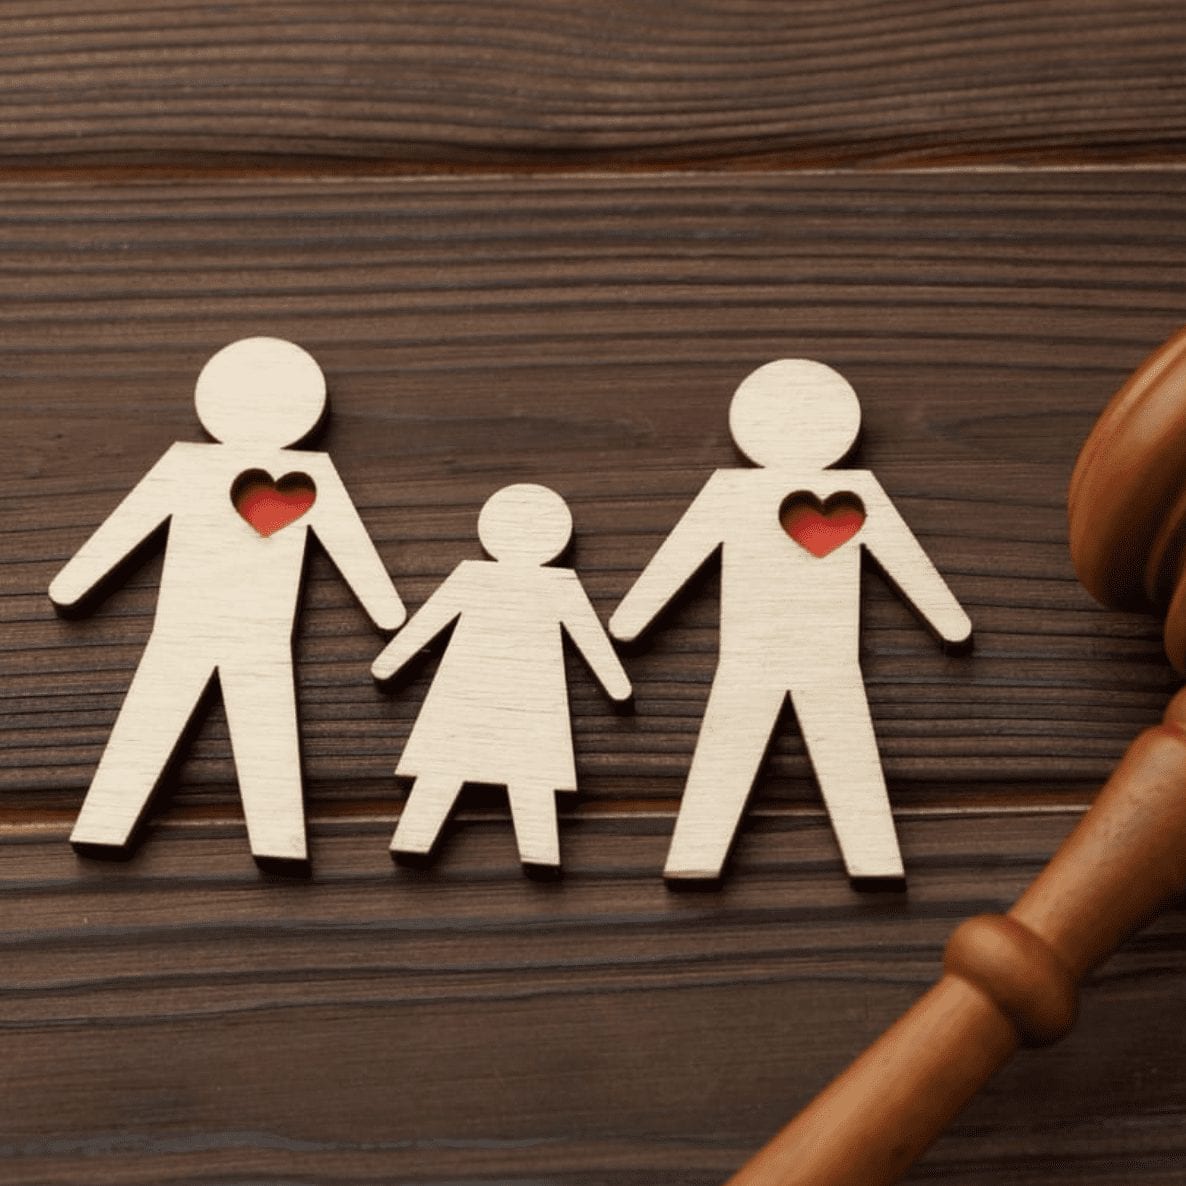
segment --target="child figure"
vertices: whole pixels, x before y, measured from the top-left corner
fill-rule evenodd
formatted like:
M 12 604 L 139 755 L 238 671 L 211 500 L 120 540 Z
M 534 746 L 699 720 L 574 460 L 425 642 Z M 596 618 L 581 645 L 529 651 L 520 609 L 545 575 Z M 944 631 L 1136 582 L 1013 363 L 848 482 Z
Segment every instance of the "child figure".
M 393 854 L 429 854 L 464 782 L 506 785 L 521 861 L 528 866 L 558 867 L 559 849 L 555 792 L 577 790 L 563 655 L 563 628 L 611 699 L 623 703 L 633 694 L 629 680 L 574 570 L 547 566 L 569 546 L 573 523 L 566 502 L 548 487 L 522 483 L 500 489 L 483 505 L 478 524 L 479 538 L 491 561 L 462 561 L 374 662 L 372 672 L 377 681 L 389 680 L 425 646 L 456 621 L 454 632 L 395 773 L 415 779 L 391 844 Z

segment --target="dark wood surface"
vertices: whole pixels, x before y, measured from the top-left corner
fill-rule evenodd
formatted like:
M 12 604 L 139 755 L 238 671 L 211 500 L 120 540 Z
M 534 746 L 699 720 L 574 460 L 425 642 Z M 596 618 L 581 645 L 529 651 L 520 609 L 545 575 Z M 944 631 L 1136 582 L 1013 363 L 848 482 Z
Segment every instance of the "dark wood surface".
M 1178 18 L 1172 5 L 789 6 L 488 6 L 484 5 L 0 5 L 10 95 L 0 115 L 0 391 L 7 464 L 0 471 L 0 868 L 6 972 L 0 997 L 0 1182 L 27 1183 L 718 1183 L 932 980 L 947 933 L 968 914 L 1005 908 L 1055 848 L 1131 736 L 1158 717 L 1174 686 L 1153 621 L 1099 610 L 1075 582 L 1066 551 L 1065 486 L 1078 446 L 1113 387 L 1181 321 L 1186 245 Z M 173 439 L 198 439 L 190 395 L 196 370 L 215 347 L 246 333 L 276 333 L 307 345 L 330 376 L 334 416 L 324 436 L 406 598 L 416 606 L 458 559 L 473 555 L 480 501 L 506 480 L 546 480 L 572 502 L 578 567 L 606 616 L 712 467 L 734 462 L 724 417 L 732 387 L 756 363 L 792 353 L 828 360 L 852 379 L 866 409 L 860 461 L 876 470 L 975 619 L 975 653 L 946 658 L 872 572 L 864 609 L 863 663 L 911 880 L 908 895 L 856 895 L 846 882 L 791 719 L 775 749 L 721 891 L 672 895 L 658 877 L 715 657 L 716 581 L 705 577 L 629 664 L 638 710 L 618 716 L 571 666 L 581 794 L 561 820 L 566 877 L 552 885 L 523 878 L 499 797 L 477 793 L 429 871 L 394 870 L 385 849 L 403 795 L 390 774 L 433 669 L 393 697 L 375 690 L 366 669 L 381 644 L 321 556 L 314 560 L 298 649 L 314 874 L 306 883 L 262 878 L 248 856 L 218 707 L 156 806 L 147 840 L 126 865 L 77 860 L 64 840 L 150 626 L 157 565 L 150 561 L 90 619 L 56 619 L 44 591 L 56 568 Z M 1093 983 L 1075 1036 L 1012 1065 L 914 1172 L 913 1183 L 1186 1183 L 1183 914 L 1174 911 L 1124 950 Z M 1052 164 L 1043 170 L 815 171 L 772 166 L 1010 159 Z M 1084 169 L 1092 158 L 1143 166 Z
M 965 916 L 1010 902 L 1067 830 L 1064 816 L 1009 812 L 902 819 L 905 854 L 914 874 L 910 896 L 853 896 L 825 853 L 830 842 L 820 821 L 767 820 L 751 828 L 734 876 L 720 895 L 670 894 L 656 877 L 670 830 L 666 818 L 584 818 L 564 828 L 570 873 L 559 886 L 524 880 L 501 821 L 472 826 L 437 870 L 392 876 L 386 819 L 316 827 L 317 875 L 310 884 L 261 883 L 237 828 L 163 826 L 132 865 L 78 865 L 58 832 L 28 833 L 5 847 L 4 890 L 24 904 L 25 923 L 6 928 L 7 967 L 20 969 L 20 984 L 0 1001 L 5 1057 L 4 1172 L 8 1181 L 158 1186 L 160 1182 L 413 1182 L 716 1183 L 930 981 L 944 936 Z M 919 1168 L 913 1181 L 1085 1182 L 1178 1183 L 1186 1142 L 1180 1122 L 1186 1042 L 1174 1002 L 1186 988 L 1180 956 L 1185 927 L 1176 913 L 1124 950 L 1091 990 L 1077 1034 L 1055 1050 L 1021 1056 Z
M 457 166 L 476 163 L 557 166 L 761 160 L 802 165 L 1025 161 L 1179 159 L 1186 145 L 1180 6 L 1172 1 L 1049 0 L 1039 6 L 1007 0 L 948 5 L 937 0 L 797 0 L 710 0 L 706 3 L 498 0 L 328 4 L 289 0 L 217 5 L 171 0 L 8 0 L 0 9 L 0 153 L 23 164 L 122 162 L 248 166 L 292 160 Z

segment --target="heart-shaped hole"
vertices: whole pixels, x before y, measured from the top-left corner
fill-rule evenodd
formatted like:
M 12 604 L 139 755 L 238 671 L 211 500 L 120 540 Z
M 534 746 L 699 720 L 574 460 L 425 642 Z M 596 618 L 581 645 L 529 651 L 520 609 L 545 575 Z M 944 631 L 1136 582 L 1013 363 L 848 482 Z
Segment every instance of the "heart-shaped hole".
M 865 511 L 862 501 L 855 495 L 844 492 L 834 494 L 822 501 L 813 493 L 800 491 L 789 496 L 782 504 L 779 515 L 780 522 L 787 535 L 797 544 L 817 557 L 825 557 L 852 538 L 859 532 L 865 521 Z
M 304 515 L 314 504 L 316 497 L 316 486 L 308 475 L 297 472 L 288 473 L 275 481 L 266 471 L 255 469 L 241 474 L 232 485 L 231 500 L 237 512 L 260 535 L 266 537 L 279 531 Z

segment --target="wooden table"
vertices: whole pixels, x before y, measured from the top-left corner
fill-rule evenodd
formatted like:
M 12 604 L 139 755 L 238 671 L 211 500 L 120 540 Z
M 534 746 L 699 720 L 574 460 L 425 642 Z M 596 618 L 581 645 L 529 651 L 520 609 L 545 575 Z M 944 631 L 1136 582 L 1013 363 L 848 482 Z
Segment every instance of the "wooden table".
M 1064 836 L 1131 736 L 1156 719 L 1174 686 L 1153 622 L 1098 609 L 1074 581 L 1065 547 L 1064 488 L 1077 448 L 1106 397 L 1144 354 L 1182 322 L 1186 249 L 1186 91 L 1177 3 L 587 3 L 186 3 L 11 0 L 0 5 L 0 404 L 4 416 L 0 695 L 1 1181 L 20 1184 L 315 1183 L 714 1184 L 725 1177 L 931 981 L 945 935 L 966 915 L 1006 907 Z M 799 354 L 838 366 L 861 393 L 867 424 L 859 459 L 877 471 L 977 624 L 975 653 L 946 658 L 876 577 L 866 597 L 863 660 L 911 883 L 905 896 L 851 891 L 789 716 L 719 892 L 672 894 L 659 875 L 716 655 L 716 579 L 702 580 L 647 649 L 630 657 L 638 712 L 616 716 L 576 662 L 571 671 L 581 797 L 562 817 L 563 880 L 544 884 L 521 875 L 503 801 L 475 793 L 434 866 L 394 870 L 386 846 L 404 794 L 390 775 L 433 669 L 392 698 L 366 672 L 381 642 L 318 555 L 298 646 L 314 874 L 305 882 L 262 877 L 249 856 L 219 707 L 155 805 L 148 838 L 127 864 L 76 859 L 65 839 L 149 629 L 159 566 L 149 563 L 90 620 L 56 619 L 44 592 L 53 572 L 172 440 L 200 438 L 189 395 L 200 363 L 222 343 L 254 332 L 292 338 L 314 352 L 331 379 L 334 418 L 324 437 L 407 600 L 416 607 L 458 560 L 473 555 L 481 499 L 508 480 L 549 482 L 572 502 L 579 536 L 574 560 L 606 617 L 712 467 L 733 462 L 724 413 L 734 384 L 760 361 Z M 1074 1037 L 1011 1065 L 915 1170 L 911 1182 L 1186 1184 L 1186 916 L 1172 911 L 1095 978 Z

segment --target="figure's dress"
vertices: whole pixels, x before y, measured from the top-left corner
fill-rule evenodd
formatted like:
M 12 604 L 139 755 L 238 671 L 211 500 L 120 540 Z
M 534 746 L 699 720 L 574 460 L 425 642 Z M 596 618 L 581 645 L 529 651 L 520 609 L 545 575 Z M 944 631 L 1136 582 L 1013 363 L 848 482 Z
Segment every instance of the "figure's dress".
M 432 597 L 446 599 L 459 610 L 453 634 L 395 773 L 414 778 L 431 771 L 436 777 L 502 785 L 522 781 L 527 770 L 534 785 L 568 792 L 577 789 L 564 661 L 561 621 L 577 599 L 585 597 L 573 570 L 489 561 L 468 561 L 460 564 Z

